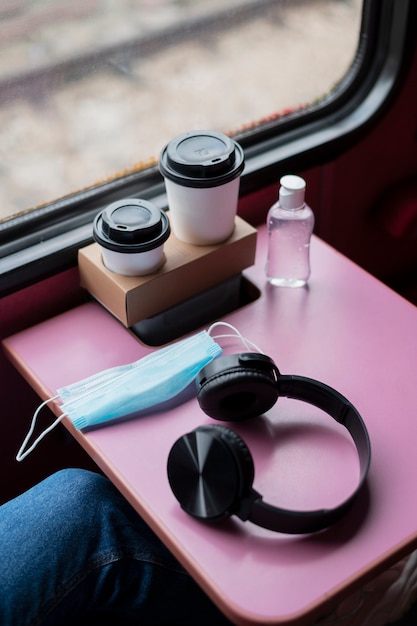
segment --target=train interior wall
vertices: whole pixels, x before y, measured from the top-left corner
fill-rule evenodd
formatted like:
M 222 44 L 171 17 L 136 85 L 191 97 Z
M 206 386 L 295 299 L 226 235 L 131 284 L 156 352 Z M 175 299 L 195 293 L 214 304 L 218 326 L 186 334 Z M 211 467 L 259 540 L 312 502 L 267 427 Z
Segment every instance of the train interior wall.
M 307 200 L 316 214 L 316 234 L 417 305 L 417 55 L 408 76 L 388 109 L 356 141 L 337 156 L 304 172 L 298 172 L 306 178 L 308 187 Z M 73 465 L 94 468 L 93 463 L 60 425 L 21 463 L 17 463 L 15 456 L 28 429 L 33 412 L 39 403 L 39 399 L 1 352 L 0 357 L 0 375 L 2 383 L 2 431 L 0 451 L 0 502 L 7 500 L 58 468 Z M 1 339 L 79 304 L 86 298 L 79 286 L 77 267 L 0 299 L 0 335 Z M 255 225 L 264 221 L 268 208 L 277 198 L 278 183 L 240 200 L 239 213 Z M 46 408 L 41 415 L 39 429 L 44 427 L 52 416 Z M 57 358 L 64 359 L 71 356 L 63 354 Z

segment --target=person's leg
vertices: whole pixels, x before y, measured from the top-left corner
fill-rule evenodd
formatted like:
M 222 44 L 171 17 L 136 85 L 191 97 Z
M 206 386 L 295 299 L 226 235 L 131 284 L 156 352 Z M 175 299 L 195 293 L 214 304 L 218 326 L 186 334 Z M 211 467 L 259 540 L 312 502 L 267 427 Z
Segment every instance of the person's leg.
M 183 624 L 229 624 L 226 620 L 109 481 L 98 474 L 76 469 L 58 472 L 24 494 L 0 507 L 0 623 L 6 626 L 31 624 L 96 623 L 111 623 L 112 615 L 116 624 Z

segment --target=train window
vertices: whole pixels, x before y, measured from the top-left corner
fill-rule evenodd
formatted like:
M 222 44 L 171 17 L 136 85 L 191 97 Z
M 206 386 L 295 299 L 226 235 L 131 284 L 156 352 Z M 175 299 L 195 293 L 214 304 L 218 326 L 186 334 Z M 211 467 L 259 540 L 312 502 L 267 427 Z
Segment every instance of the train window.
M 77 247 L 91 239 L 91 217 L 109 201 L 132 194 L 161 201 L 165 191 L 155 163 L 162 145 L 184 130 L 208 128 L 233 135 L 245 147 L 246 165 L 241 187 L 244 194 L 266 183 L 272 165 L 324 146 L 361 123 L 361 105 L 383 74 L 383 93 L 372 101 L 374 109 L 385 96 L 390 84 L 384 71 L 395 66 L 391 61 L 393 45 L 404 46 L 409 0 L 224 0 L 72 0 L 2 0 L 0 16 L 0 294 L 39 278 L 37 272 L 51 272 L 75 263 Z
M 0 10 L 0 164 L 0 217 L 4 219 L 124 172 L 155 158 L 165 142 L 186 129 L 205 128 L 235 132 L 278 114 L 301 108 L 321 99 L 336 87 L 352 64 L 359 41 L 362 0 L 314 0 L 299 2 L 288 0 L 228 0 L 226 10 L 224 0 L 73 0 L 6 0 Z

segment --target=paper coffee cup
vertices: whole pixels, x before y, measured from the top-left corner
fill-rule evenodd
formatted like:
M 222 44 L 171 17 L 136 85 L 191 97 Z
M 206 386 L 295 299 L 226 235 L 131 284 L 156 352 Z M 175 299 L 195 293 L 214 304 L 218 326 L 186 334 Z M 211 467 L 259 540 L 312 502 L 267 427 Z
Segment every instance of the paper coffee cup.
M 113 203 L 96 216 L 93 227 L 93 237 L 101 248 L 103 263 L 106 268 L 118 274 L 129 276 L 145 275 L 156 271 L 164 262 L 163 246 L 170 234 L 170 226 L 169 221 L 165 213 L 151 203 L 140 199 L 124 199 Z
M 161 153 L 159 164 L 160 170 L 164 177 L 172 228 L 177 238 L 185 242 L 197 245 L 207 245 L 219 243 L 230 237 L 234 230 L 237 208 L 241 173 L 244 167 L 244 157 L 243 150 L 235 141 L 220 133 L 212 131 L 194 131 L 180 135 L 167 144 Z

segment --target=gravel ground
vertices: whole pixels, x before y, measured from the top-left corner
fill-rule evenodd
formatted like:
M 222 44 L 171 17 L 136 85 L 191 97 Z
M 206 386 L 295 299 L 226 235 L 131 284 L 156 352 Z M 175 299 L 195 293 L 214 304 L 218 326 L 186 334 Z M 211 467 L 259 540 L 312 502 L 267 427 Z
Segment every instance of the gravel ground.
M 86 0 L 69 3 L 57 0 L 1 0 L 0 21 L 0 220 L 127 171 L 156 157 L 164 144 L 180 132 L 200 127 L 231 132 L 278 112 L 310 102 L 326 94 L 338 82 L 350 65 L 357 45 L 360 19 L 361 0 L 320 0 L 260 2 L 261 11 L 250 20 L 236 19 L 234 26 L 223 31 L 221 20 L 217 29 L 198 30 L 195 37 L 177 38 L 174 46 L 162 34 L 168 27 L 225 10 L 223 0 Z M 56 83 L 51 86 L 46 69 L 59 62 L 64 64 L 77 58 L 78 74 L 69 79 L 66 72 L 58 73 Z M 132 55 L 121 52 L 121 46 L 151 36 L 159 43 Z M 225 18 L 234 15 L 233 10 L 245 4 L 244 0 L 228 0 Z M 95 48 L 107 50 L 104 63 L 88 54 Z M 37 73 L 39 79 L 29 82 L 27 72 Z

